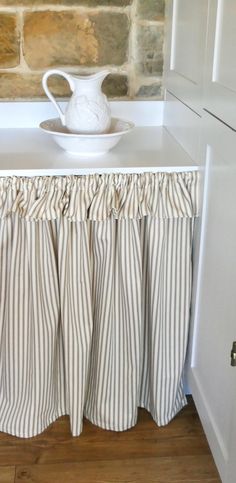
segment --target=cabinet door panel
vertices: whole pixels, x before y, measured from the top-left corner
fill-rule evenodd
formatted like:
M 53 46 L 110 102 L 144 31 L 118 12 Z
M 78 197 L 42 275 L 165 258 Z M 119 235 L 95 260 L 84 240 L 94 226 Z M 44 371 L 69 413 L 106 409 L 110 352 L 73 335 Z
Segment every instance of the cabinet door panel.
M 199 3 L 193 3 L 188 0 L 175 0 L 174 6 L 172 43 L 171 62 L 171 69 L 177 74 L 183 77 L 188 81 L 196 85 L 200 82 L 201 78 L 200 71 L 196 62 L 200 54 L 198 42 L 198 21 L 194 22 L 190 19 L 200 19 Z
M 167 23 L 166 59 L 165 74 L 166 86 L 168 90 L 194 110 L 200 114 L 202 106 L 203 76 L 203 70 L 202 68 L 204 60 L 206 30 L 207 16 L 207 0 L 202 0 L 168 0 L 166 9 Z
M 211 0 L 209 11 L 209 23 L 207 49 L 206 78 L 206 87 L 204 105 L 205 108 L 227 124 L 236 129 L 236 59 L 235 55 L 236 37 L 236 4 L 235 0 Z

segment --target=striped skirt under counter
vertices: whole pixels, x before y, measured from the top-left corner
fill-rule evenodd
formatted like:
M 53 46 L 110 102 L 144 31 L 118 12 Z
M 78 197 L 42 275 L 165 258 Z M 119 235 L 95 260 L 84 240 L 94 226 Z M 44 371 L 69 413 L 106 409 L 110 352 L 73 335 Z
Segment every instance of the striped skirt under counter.
M 73 435 L 81 434 L 83 415 L 95 424 L 107 429 L 121 431 L 136 424 L 138 406 L 147 408 L 158 425 L 166 425 L 186 403 L 183 387 L 183 371 L 187 347 L 192 278 L 192 245 L 194 221 L 198 211 L 198 172 L 184 173 L 164 173 L 133 175 L 106 175 L 34 178 L 0 178 L 0 431 L 23 437 L 30 437 L 41 432 L 58 417 L 65 414 L 69 415 Z

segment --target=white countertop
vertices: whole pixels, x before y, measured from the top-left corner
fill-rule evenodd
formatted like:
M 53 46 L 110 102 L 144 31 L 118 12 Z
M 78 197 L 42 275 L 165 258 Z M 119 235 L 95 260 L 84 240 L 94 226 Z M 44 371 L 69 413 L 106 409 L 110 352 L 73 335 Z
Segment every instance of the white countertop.
M 118 145 L 106 155 L 90 157 L 79 157 L 67 154 L 56 144 L 50 136 L 38 128 L 40 121 L 57 116 L 54 107 L 51 102 L 0 102 L 0 176 L 36 176 L 105 173 L 115 172 L 132 173 L 164 171 L 168 172 L 194 170 L 199 169 L 191 158 L 162 126 L 163 122 L 163 113 L 164 103 L 159 101 L 115 101 L 110 103 L 112 116 L 133 121 L 137 127 L 121 139 Z M 66 102 L 61 102 L 62 111 L 66 106 Z
M 29 176 L 83 174 L 118 172 L 128 173 L 150 171 L 173 171 L 194 170 L 198 169 L 196 164 L 167 131 L 162 126 L 152 127 L 136 127 L 133 131 L 126 135 L 114 149 L 105 155 L 86 158 L 69 155 L 56 145 L 48 135 L 37 128 L 0 129 L 0 176 Z

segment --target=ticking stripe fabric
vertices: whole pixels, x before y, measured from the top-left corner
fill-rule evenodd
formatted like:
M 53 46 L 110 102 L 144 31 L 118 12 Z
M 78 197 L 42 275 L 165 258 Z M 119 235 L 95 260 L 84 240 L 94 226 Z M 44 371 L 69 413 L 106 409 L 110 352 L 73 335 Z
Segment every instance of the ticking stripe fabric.
M 187 346 L 192 274 L 191 260 L 194 219 L 197 215 L 198 172 L 185 173 L 171 173 L 39 178 L 0 178 L 0 430 L 21 437 L 30 437 L 40 433 L 61 415 L 69 414 L 72 434 L 76 436 L 81 433 L 83 416 L 102 428 L 119 431 L 132 427 L 137 422 L 137 408 L 141 406 L 149 410 L 158 425 L 166 425 L 186 403 L 183 387 L 183 370 Z

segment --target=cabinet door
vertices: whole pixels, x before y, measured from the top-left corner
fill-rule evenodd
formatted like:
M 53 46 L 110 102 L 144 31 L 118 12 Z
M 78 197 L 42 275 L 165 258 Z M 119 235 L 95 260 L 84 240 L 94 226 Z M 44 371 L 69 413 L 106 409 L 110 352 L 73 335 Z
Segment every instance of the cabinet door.
M 204 105 L 205 108 L 227 124 L 236 130 L 236 58 L 235 54 L 236 40 L 236 0 L 210 0 L 209 9 L 209 19 L 207 49 L 206 76 L 206 87 Z
M 223 482 L 228 483 L 235 483 L 231 476 L 236 474 L 236 468 L 235 453 L 232 448 L 236 449 L 236 404 L 235 400 L 236 388 L 236 367 L 230 367 L 230 353 L 233 340 L 236 340 L 236 195 L 236 166 L 235 162 L 236 142 L 236 133 L 231 130 L 208 114 L 203 119 L 206 151 L 206 165 L 204 198 L 197 288 L 195 296 L 196 300 L 194 319 L 194 332 L 189 384 L 215 460 Z
M 194 110 L 200 114 L 202 107 L 203 84 L 203 70 L 206 36 L 207 10 L 208 0 L 167 0 L 166 9 L 166 43 L 165 84 L 168 90 Z

